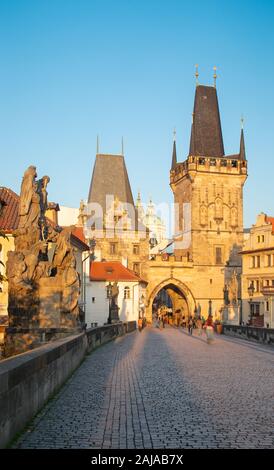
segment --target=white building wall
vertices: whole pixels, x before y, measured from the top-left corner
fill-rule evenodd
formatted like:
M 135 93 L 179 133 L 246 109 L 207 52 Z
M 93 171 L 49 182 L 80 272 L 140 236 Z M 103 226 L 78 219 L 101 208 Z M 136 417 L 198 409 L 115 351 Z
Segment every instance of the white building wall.
M 58 211 L 58 224 L 61 226 L 65 226 L 74 225 L 78 223 L 79 210 L 78 208 L 74 208 L 63 206 L 58 206 L 60 207 L 60 211 Z
M 87 328 L 91 328 L 91 323 L 96 323 L 101 326 L 107 323 L 109 310 L 109 301 L 106 295 L 106 285 L 105 281 L 92 281 L 92 282 L 87 279 L 86 286 L 86 318 Z M 94 302 L 92 299 L 94 296 Z
M 119 317 L 121 321 L 138 321 L 139 311 L 139 282 L 119 282 L 119 288 L 118 305 L 120 308 L 119 313 Z M 130 291 L 130 298 L 125 300 L 124 295 L 124 291 L 125 287 L 129 287 Z
M 91 325 L 91 323 L 96 323 L 100 326 L 107 322 L 109 313 L 109 301 L 106 296 L 106 287 L 109 282 L 101 281 L 90 281 L 86 277 L 86 321 L 88 329 Z M 119 292 L 118 298 L 119 314 L 119 319 L 122 321 L 138 321 L 139 313 L 139 300 L 141 287 L 138 282 L 118 282 Z M 130 299 L 124 299 L 124 288 L 129 286 L 130 292 Z M 91 299 L 94 298 L 94 301 Z

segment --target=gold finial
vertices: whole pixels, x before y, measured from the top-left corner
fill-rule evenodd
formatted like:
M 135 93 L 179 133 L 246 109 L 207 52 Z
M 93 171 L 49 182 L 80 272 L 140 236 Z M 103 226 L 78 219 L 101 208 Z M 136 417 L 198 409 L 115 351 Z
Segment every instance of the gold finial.
M 176 129 L 174 126 L 173 135 L 173 140 L 175 143 L 176 139 Z
M 99 136 L 97 133 L 97 146 L 96 151 L 98 155 L 99 153 Z
M 244 118 L 242 114 L 241 119 L 241 128 L 243 131 L 244 127 Z
M 216 66 L 213 67 L 214 73 L 213 77 L 214 79 L 214 86 L 216 89 L 216 82 L 217 76 L 216 72 L 217 68 Z
M 199 75 L 198 68 L 198 64 L 195 65 L 196 73 L 195 71 L 196 82 L 196 86 L 198 86 L 198 79 Z

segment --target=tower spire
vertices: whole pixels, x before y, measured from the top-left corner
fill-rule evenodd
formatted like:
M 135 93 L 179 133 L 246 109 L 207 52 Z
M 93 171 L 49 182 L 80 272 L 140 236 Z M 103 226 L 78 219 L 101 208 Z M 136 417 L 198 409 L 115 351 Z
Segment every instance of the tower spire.
M 123 135 L 122 137 L 121 143 L 121 147 L 122 153 L 120 154 L 124 155 L 124 144 Z
M 195 67 L 196 71 L 195 72 L 196 82 L 196 86 L 198 86 L 199 85 L 198 80 L 199 75 L 198 68 L 198 64 L 196 64 Z
M 97 133 L 97 140 L 96 149 L 96 153 L 99 154 L 99 136 Z
M 241 131 L 240 142 L 240 146 L 239 159 L 242 160 L 246 160 L 245 144 L 244 137 L 243 123 L 244 121 L 243 117 L 241 117 Z
M 218 102 L 217 92 L 216 87 L 200 85 L 196 87 L 192 122 L 189 155 L 195 156 L 212 157 L 220 157 L 224 156 L 224 150 Z
M 177 159 L 176 144 L 176 130 L 174 127 L 173 136 L 173 147 L 172 158 L 172 162 L 171 169 L 174 169 L 177 163 Z
M 215 65 L 213 68 L 214 72 L 213 76 L 214 82 L 214 86 L 216 89 L 216 85 L 217 73 L 216 75 L 217 68 Z

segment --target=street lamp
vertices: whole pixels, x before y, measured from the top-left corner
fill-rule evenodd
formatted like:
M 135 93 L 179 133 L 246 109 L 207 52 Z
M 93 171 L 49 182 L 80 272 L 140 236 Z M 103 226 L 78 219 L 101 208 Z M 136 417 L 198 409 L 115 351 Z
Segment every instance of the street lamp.
M 107 297 L 109 300 L 109 311 L 108 320 L 108 324 L 111 324 L 111 309 L 112 293 L 112 285 L 110 281 L 109 280 L 109 285 L 108 283 L 106 290 L 107 288 Z
M 208 312 L 208 316 L 211 316 L 212 314 L 212 300 L 210 299 L 208 303 L 209 303 Z
M 255 289 L 254 287 L 254 283 L 252 282 L 251 282 L 247 290 L 248 290 L 248 294 L 250 298 L 249 302 L 250 306 L 250 325 L 252 322 L 252 312 L 251 308 L 252 304 L 252 300 Z

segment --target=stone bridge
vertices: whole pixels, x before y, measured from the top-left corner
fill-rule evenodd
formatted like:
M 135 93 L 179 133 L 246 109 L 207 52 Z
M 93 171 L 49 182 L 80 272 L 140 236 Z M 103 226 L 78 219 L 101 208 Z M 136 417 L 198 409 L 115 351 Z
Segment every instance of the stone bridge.
M 91 353 L 58 393 L 29 424 L 27 430 L 13 444 L 13 448 L 97 448 L 108 449 L 131 448 L 274 448 L 273 424 L 274 351 L 271 347 L 225 336 L 216 336 L 212 344 L 208 345 L 203 334 L 200 338 L 195 332 L 190 337 L 185 330 L 168 327 L 161 330 L 148 326 L 140 333 L 136 331 L 114 340 Z

